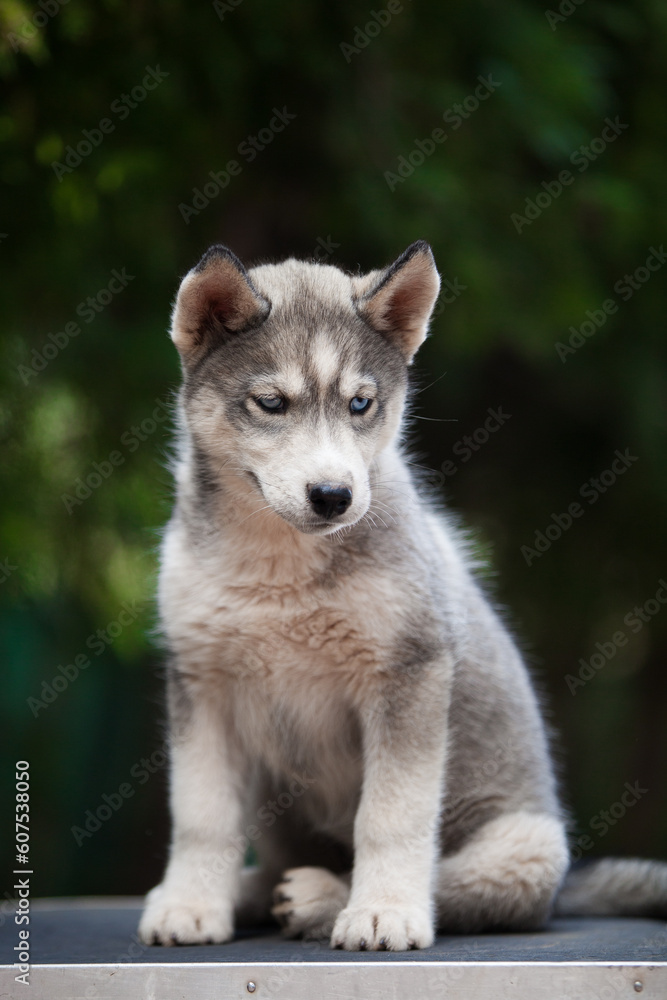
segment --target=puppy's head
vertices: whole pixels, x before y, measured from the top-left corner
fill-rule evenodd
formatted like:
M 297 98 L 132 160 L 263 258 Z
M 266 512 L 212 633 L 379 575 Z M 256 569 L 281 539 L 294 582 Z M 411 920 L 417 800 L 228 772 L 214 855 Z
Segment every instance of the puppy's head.
M 326 534 L 361 519 L 371 503 L 369 472 L 375 457 L 393 441 L 399 430 L 407 384 L 407 368 L 424 337 L 439 288 L 439 279 L 429 245 L 415 242 L 390 267 L 354 278 L 334 267 L 291 260 L 247 270 L 226 247 L 213 246 L 182 282 L 173 312 L 172 337 L 183 360 L 185 420 L 194 445 L 216 477 L 240 477 L 273 511 L 302 532 Z

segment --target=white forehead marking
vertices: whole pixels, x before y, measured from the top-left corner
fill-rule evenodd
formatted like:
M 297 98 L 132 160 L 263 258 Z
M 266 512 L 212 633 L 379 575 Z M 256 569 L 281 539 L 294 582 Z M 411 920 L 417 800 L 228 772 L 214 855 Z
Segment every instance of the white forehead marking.
M 326 336 L 320 334 L 314 341 L 311 351 L 311 358 L 316 376 L 321 386 L 329 385 L 333 381 L 341 374 L 340 367 L 340 358 L 334 346 Z

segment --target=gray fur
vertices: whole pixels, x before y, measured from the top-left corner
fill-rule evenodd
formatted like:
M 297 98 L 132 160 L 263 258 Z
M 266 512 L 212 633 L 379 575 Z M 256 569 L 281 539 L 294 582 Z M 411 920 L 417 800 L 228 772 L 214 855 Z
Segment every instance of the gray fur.
M 410 362 L 425 334 L 439 284 L 429 247 L 418 242 L 386 270 L 352 279 L 333 267 L 290 261 L 249 271 L 225 248 L 213 248 L 184 280 L 175 306 L 172 335 L 183 360 L 176 507 L 165 537 L 160 584 L 163 627 L 174 656 L 169 697 L 173 728 L 188 735 L 173 742 L 172 779 L 173 846 L 165 880 L 149 896 L 140 929 L 143 940 L 164 943 L 230 939 L 235 918 L 264 920 L 271 910 L 288 935 L 329 935 L 332 945 L 349 949 L 426 947 L 436 926 L 456 931 L 540 927 L 549 916 L 568 864 L 564 821 L 538 703 L 519 652 L 473 576 L 473 564 L 462 537 L 414 481 L 399 448 Z M 309 507 L 309 485 L 322 479 L 350 486 L 353 503 L 337 522 L 326 523 Z M 257 850 L 261 869 L 250 876 L 241 872 L 245 839 Z M 372 402 L 363 416 L 350 410 L 350 400 L 360 395 Z M 267 412 L 264 401 L 278 398 L 280 412 Z

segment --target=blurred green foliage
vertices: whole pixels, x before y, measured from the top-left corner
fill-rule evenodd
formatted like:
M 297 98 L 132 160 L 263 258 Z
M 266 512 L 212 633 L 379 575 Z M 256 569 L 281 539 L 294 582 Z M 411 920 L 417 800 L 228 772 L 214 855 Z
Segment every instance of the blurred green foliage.
M 551 709 L 576 836 L 591 832 L 591 819 L 618 800 L 627 780 L 649 789 L 627 816 L 592 834 L 590 853 L 630 852 L 667 857 L 667 806 L 663 793 L 667 760 L 667 609 L 661 608 L 634 634 L 623 621 L 628 611 L 653 597 L 667 572 L 666 523 L 664 273 L 653 273 L 625 300 L 613 286 L 641 266 L 666 235 L 667 8 L 656 0 L 585 0 L 566 17 L 527 0 L 404 3 L 391 15 L 363 3 L 313 4 L 303 0 L 149 4 L 0 0 L 0 61 L 5 97 L 0 118 L 4 284 L 2 299 L 0 593 L 4 675 L 2 788 L 10 795 L 15 759 L 31 761 L 35 887 L 40 893 L 142 892 L 158 877 L 166 842 L 165 768 L 142 766 L 161 745 L 160 652 L 152 634 L 157 532 L 169 514 L 169 426 L 161 407 L 178 383 L 178 364 L 167 336 L 169 308 L 179 278 L 212 242 L 225 242 L 246 260 L 302 254 L 365 269 L 388 262 L 417 237 L 430 241 L 444 276 L 459 293 L 443 300 L 418 366 L 414 441 L 432 478 L 492 553 L 498 599 L 509 607 Z M 520 549 L 577 499 L 585 513 L 528 567 Z M 578 492 L 628 447 L 638 460 L 591 505 Z M 566 680 L 620 629 L 629 640 L 573 695 Z M 555 350 L 610 298 L 619 308 L 563 362 Z M 79 845 L 72 831 L 127 782 L 133 793 Z M 511 417 L 467 458 L 462 439 L 484 425 L 488 408 L 501 408 Z M 211 178 L 232 160 L 242 168 L 217 192 Z M 606 118 L 629 126 L 599 149 Z M 277 109 L 295 116 L 281 131 L 266 132 Z M 473 111 L 478 77 L 497 83 Z M 184 221 L 198 188 L 209 202 Z M 113 271 L 133 277 L 107 294 Z M 447 134 L 431 151 L 428 140 L 436 128 Z M 574 177 L 554 198 L 563 169 Z M 257 135 L 254 157 L 241 144 Z

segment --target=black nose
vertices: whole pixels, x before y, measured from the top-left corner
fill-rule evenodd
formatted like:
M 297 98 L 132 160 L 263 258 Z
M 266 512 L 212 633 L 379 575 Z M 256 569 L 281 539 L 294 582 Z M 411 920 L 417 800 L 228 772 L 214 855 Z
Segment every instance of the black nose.
M 352 501 L 352 492 L 348 487 L 340 485 L 334 485 L 327 483 L 308 485 L 308 498 L 315 512 L 324 519 L 329 520 L 344 513 Z

